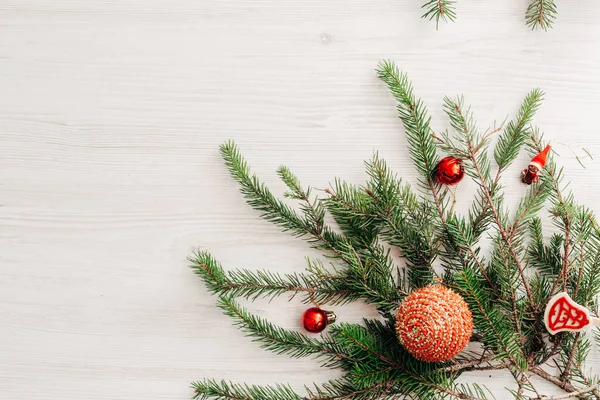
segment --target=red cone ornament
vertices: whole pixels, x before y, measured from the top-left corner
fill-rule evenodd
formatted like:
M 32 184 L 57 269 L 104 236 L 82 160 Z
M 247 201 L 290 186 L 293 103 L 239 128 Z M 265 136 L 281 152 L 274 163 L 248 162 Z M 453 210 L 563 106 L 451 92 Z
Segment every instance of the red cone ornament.
M 439 161 L 435 172 L 435 176 L 436 180 L 439 184 L 450 185 L 454 185 L 458 183 L 463 179 L 464 175 L 464 168 L 462 164 L 462 159 L 450 156 L 447 156 Z
M 466 347 L 472 334 L 473 326 L 472 315 L 467 304 L 461 296 L 452 290 L 440 285 L 430 285 L 415 291 L 406 298 L 399 308 L 396 321 L 396 329 L 399 340 L 408 352 L 418 359 L 431 362 L 437 362 L 452 359 Z
M 314 307 L 306 310 L 302 317 L 302 323 L 304 327 L 308 332 L 315 333 L 320 333 L 326 328 L 328 324 L 335 322 L 336 316 L 334 312 L 323 310 L 318 307 Z
M 535 182 L 539 179 L 538 173 L 545 167 L 547 159 L 548 154 L 552 146 L 548 145 L 545 149 L 534 157 L 529 164 L 527 168 L 521 172 L 521 179 L 523 183 L 529 185 Z

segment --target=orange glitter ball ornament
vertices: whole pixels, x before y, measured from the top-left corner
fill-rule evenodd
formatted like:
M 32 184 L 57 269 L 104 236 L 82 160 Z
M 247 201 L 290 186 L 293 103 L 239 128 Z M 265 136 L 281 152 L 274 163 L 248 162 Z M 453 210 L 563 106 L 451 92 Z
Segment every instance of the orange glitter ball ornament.
M 398 311 L 396 322 L 396 329 L 398 337 L 403 346 L 417 359 L 432 362 L 448 360 L 454 357 L 464 349 L 468 343 L 472 334 L 473 326 L 472 314 L 463 298 L 456 292 L 440 285 L 431 285 L 417 290 L 407 296 Z

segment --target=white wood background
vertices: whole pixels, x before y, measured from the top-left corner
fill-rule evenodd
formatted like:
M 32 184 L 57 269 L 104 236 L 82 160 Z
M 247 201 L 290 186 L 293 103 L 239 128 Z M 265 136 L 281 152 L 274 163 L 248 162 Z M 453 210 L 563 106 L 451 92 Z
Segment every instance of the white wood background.
M 335 175 L 357 183 L 365 179 L 362 163 L 376 148 L 410 182 L 415 178 L 406 153 L 403 132 L 390 96 L 372 72 L 380 58 L 392 58 L 412 77 L 417 93 L 429 104 L 436 130 L 449 126 L 441 113 L 442 95 L 466 94 L 483 128 L 514 113 L 524 95 L 536 85 L 547 91 L 546 101 L 535 120 L 555 143 L 576 194 L 600 213 L 599 161 L 587 161 L 587 170 L 580 167 L 571 151 L 585 146 L 600 159 L 600 141 L 597 118 L 600 105 L 600 4 L 594 0 L 559 0 L 560 15 L 554 31 L 532 33 L 522 22 L 527 0 L 458 0 L 459 21 L 436 30 L 433 23 L 420 19 L 419 0 L 257 0 L 0 0 L 0 399 L 189 399 L 189 381 L 209 376 L 260 384 L 289 381 L 294 387 L 335 377 L 337 372 L 318 368 L 316 361 L 291 359 L 262 351 L 232 326 L 187 266 L 186 257 L 196 248 L 208 249 L 227 267 L 269 268 L 280 271 L 302 271 L 305 255 L 315 255 L 300 241 L 281 234 L 246 206 L 219 159 L 218 145 L 230 137 L 237 140 L 253 168 L 279 194 L 283 188 L 273 172 L 284 162 L 306 182 L 323 189 Z M 248 307 L 286 327 L 297 328 L 303 305 L 283 299 L 272 303 L 258 302 Z M 526 189 L 515 178 L 528 159 L 522 157 L 505 181 L 514 200 Z M 357 321 L 374 311 L 355 305 L 336 310 L 343 321 Z M 478 375 L 503 399 L 506 374 Z M 460 204 L 467 204 L 474 185 L 464 182 L 457 191 Z

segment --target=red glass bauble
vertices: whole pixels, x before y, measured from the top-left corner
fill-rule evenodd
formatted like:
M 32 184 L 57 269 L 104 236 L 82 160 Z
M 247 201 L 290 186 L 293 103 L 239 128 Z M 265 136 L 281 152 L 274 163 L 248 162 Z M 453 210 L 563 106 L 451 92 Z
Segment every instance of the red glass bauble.
M 439 161 L 435 173 L 435 177 L 437 182 L 441 184 L 448 185 L 454 185 L 458 183 L 463 179 L 464 175 L 464 168 L 462 164 L 462 159 L 450 156 L 447 156 Z
M 398 337 L 403 346 L 416 358 L 426 361 L 435 362 L 452 359 L 466 347 L 472 335 L 473 325 L 472 314 L 463 298 L 457 293 L 452 290 L 440 285 L 432 285 L 416 290 L 407 297 L 399 308 L 396 323 L 396 329 Z
M 333 323 L 335 320 L 335 314 L 329 311 L 323 310 L 317 307 L 313 307 L 306 310 L 302 317 L 302 323 L 304 327 L 308 332 L 315 333 L 320 333 L 326 328 L 329 323 Z

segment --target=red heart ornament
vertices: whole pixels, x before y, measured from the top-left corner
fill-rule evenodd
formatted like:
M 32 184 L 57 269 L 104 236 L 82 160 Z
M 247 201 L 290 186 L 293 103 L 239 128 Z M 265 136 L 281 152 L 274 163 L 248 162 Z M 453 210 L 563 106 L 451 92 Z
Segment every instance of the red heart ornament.
M 562 331 L 568 331 L 577 332 L 583 330 L 591 323 L 589 311 L 585 308 L 573 301 L 566 292 L 561 292 L 556 295 L 549 301 L 544 314 L 544 322 L 549 332 L 553 335 Z

